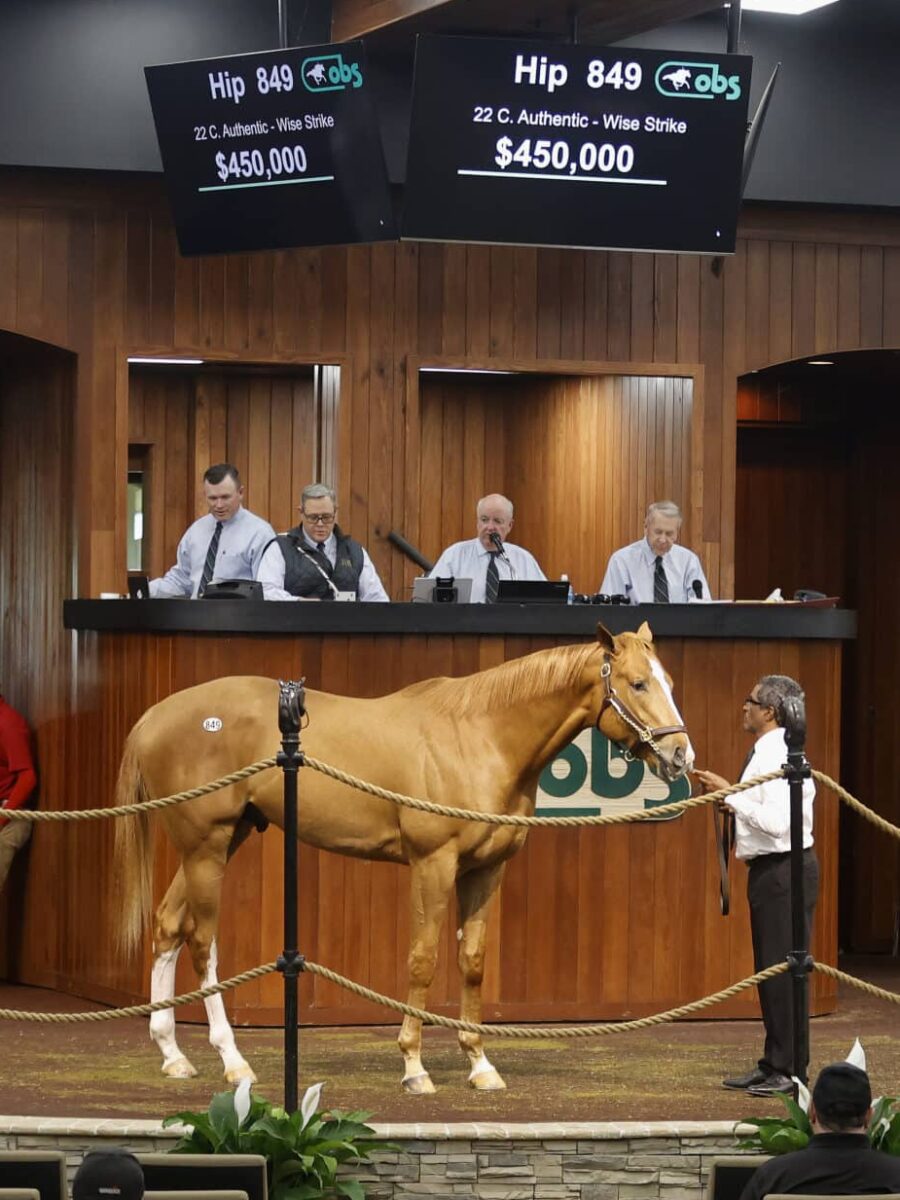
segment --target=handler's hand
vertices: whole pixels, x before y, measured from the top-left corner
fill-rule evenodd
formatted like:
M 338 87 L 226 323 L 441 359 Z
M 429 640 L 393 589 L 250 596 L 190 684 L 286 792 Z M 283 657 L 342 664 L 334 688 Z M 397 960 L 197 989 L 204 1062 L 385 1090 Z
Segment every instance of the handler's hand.
M 731 786 L 728 780 L 713 772 L 705 770 L 696 769 L 691 772 L 697 777 L 707 790 L 712 791 L 730 787 Z

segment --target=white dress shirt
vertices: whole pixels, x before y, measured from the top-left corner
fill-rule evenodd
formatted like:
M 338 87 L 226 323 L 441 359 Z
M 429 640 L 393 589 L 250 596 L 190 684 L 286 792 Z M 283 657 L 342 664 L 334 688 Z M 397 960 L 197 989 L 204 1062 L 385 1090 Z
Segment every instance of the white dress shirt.
M 449 577 L 472 580 L 470 603 L 485 603 L 486 574 L 490 553 L 477 538 L 456 543 L 445 549 L 429 574 L 428 578 Z M 499 579 L 542 580 L 546 577 L 534 557 L 527 551 L 509 542 L 505 542 L 504 547 L 509 563 L 499 554 L 495 556 Z
M 296 601 L 306 599 L 292 594 L 284 589 L 285 563 L 281 548 L 276 541 L 265 552 L 259 565 L 256 578 L 263 584 L 264 599 Z M 363 565 L 357 587 L 357 600 L 363 602 L 389 602 L 389 598 L 382 584 L 375 568 L 365 548 L 362 547 Z M 309 550 L 316 550 L 320 545 L 332 565 L 336 565 L 337 551 L 337 539 L 332 532 L 324 543 L 315 543 L 301 534 L 301 540 Z
M 735 854 L 738 859 L 749 860 L 763 854 L 783 853 L 790 850 L 790 807 L 789 784 L 784 778 L 765 783 L 741 793 L 728 797 L 727 802 L 736 814 Z M 779 727 L 764 734 L 756 741 L 750 758 L 741 775 L 741 781 L 772 772 L 785 765 L 788 753 L 783 728 Z M 815 786 L 811 778 L 803 781 L 803 849 L 813 846 L 813 806 Z
M 614 552 L 609 561 L 599 591 L 608 595 L 626 595 L 631 604 L 654 603 L 654 578 L 656 555 L 645 537 L 641 540 Z M 696 598 L 692 585 L 694 580 L 699 580 L 702 586 L 702 599 L 709 600 L 712 596 L 698 556 L 688 549 L 675 543 L 662 558 L 671 603 L 686 603 Z
M 223 522 L 211 581 L 238 579 L 254 580 L 259 560 L 265 547 L 275 535 L 270 524 L 241 506 L 232 518 Z M 175 565 L 163 576 L 149 582 L 151 598 L 186 597 L 196 598 L 210 542 L 218 520 L 208 513 L 193 523 L 184 534 L 178 546 Z

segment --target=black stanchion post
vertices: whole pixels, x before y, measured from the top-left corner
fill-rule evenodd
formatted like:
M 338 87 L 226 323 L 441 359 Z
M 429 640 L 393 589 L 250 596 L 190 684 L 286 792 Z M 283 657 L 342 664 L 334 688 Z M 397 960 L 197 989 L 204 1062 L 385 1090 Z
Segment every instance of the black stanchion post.
M 798 697 L 789 697 L 784 702 L 784 728 L 788 752 L 786 777 L 788 781 L 790 798 L 792 950 L 788 956 L 792 985 L 793 1032 L 793 1074 L 806 1084 L 809 1055 L 809 1011 L 808 982 L 812 964 L 806 945 L 807 937 L 805 911 L 803 828 L 803 784 L 811 775 L 811 769 L 805 755 L 806 727 L 805 701 Z
M 279 727 L 282 737 L 282 750 L 276 759 L 284 774 L 284 948 L 277 967 L 284 975 L 284 1038 L 285 1062 L 284 1107 L 289 1114 L 298 1110 L 299 1049 L 298 1042 L 299 1009 L 298 1004 L 298 976 L 303 967 L 303 959 L 298 950 L 298 771 L 303 762 L 300 746 L 300 721 L 305 712 L 305 692 L 302 681 L 279 681 Z

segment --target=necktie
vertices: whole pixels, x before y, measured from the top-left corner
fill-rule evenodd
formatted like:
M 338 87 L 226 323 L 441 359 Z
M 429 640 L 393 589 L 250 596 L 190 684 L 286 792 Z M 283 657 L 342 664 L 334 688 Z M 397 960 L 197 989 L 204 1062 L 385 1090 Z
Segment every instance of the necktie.
M 669 595 L 668 584 L 664 568 L 662 556 L 658 555 L 655 560 L 654 579 L 653 587 L 654 591 L 654 603 L 669 603 Z
M 198 598 L 203 596 L 207 586 L 213 577 L 219 543 L 224 522 L 219 521 L 210 540 L 198 589 Z
M 496 559 L 497 559 L 497 552 L 490 551 L 486 572 L 485 595 L 485 603 L 494 603 L 497 599 L 499 584 L 499 576 Z

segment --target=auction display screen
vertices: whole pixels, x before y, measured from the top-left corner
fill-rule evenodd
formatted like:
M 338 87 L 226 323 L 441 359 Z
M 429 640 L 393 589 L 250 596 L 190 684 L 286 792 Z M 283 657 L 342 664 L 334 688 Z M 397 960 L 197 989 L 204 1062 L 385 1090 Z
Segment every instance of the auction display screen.
M 380 137 L 368 83 L 362 42 L 350 42 L 335 46 L 306 47 L 144 68 L 181 252 L 186 255 L 389 240 L 396 236 Z
M 715 253 L 734 252 L 752 59 L 743 56 L 456 37 L 418 38 L 402 236 L 412 239 Z

